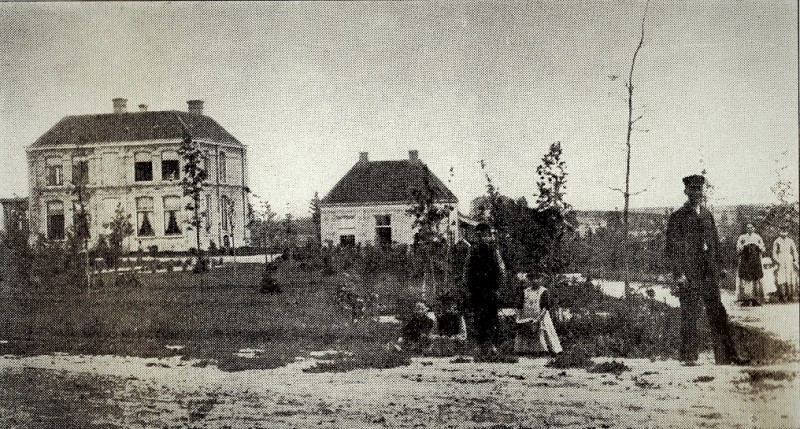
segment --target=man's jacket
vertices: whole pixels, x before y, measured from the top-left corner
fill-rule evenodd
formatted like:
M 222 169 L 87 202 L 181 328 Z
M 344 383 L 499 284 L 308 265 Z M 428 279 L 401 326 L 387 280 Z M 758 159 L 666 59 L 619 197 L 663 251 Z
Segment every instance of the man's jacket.
M 705 275 L 705 279 L 715 279 L 722 267 L 719 237 L 713 216 L 710 211 L 703 207 L 699 208 L 699 214 L 691 205 L 686 204 L 670 215 L 667 228 L 665 253 L 673 273 L 677 277 L 684 273 L 689 279 L 702 280 L 701 276 Z

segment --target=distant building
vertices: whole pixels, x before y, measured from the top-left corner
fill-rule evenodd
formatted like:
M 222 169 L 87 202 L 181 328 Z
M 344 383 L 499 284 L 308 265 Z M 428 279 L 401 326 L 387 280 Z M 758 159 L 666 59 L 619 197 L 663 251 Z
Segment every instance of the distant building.
M 453 207 L 449 217 L 440 224 L 441 231 L 451 235 L 453 240 L 458 240 L 458 223 L 457 198 L 428 168 L 419 158 L 417 150 L 411 150 L 407 160 L 380 161 L 369 161 L 367 152 L 361 152 L 359 160 L 321 201 L 321 236 L 323 244 L 342 245 L 369 244 L 378 245 L 393 244 L 413 244 L 414 238 L 413 217 L 406 212 L 414 203 L 414 189 L 429 189 L 435 197 L 435 204 L 442 206 L 448 205 Z
M 190 216 L 186 208 L 191 199 L 183 195 L 181 180 L 184 161 L 177 152 L 186 130 L 208 152 L 209 158 L 205 164 L 209 179 L 201 201 L 201 209 L 204 214 L 200 246 L 207 247 L 213 240 L 219 247 L 229 243 L 235 233 L 235 245 L 244 244 L 247 207 L 246 147 L 210 117 L 203 115 L 203 101 L 195 100 L 188 101 L 188 111 L 148 111 L 146 105 L 140 105 L 138 112 L 128 112 L 126 99 L 116 98 L 113 102 L 114 113 L 67 116 L 58 122 L 27 149 L 29 180 L 29 217 L 31 232 L 52 240 L 61 240 L 74 222 L 74 216 L 78 207 L 77 197 L 71 193 L 73 183 L 83 183 L 90 194 L 88 206 L 91 241 L 108 232 L 104 225 L 112 219 L 118 207 L 131 216 L 135 232 L 124 244 L 131 250 L 156 246 L 161 250 L 185 251 L 196 246 L 195 235 L 186 222 Z
M 24 233 L 28 231 L 28 202 L 27 198 L 0 198 L 0 204 L 2 207 L 2 211 L 0 211 L 0 230 L 6 232 L 22 232 Z

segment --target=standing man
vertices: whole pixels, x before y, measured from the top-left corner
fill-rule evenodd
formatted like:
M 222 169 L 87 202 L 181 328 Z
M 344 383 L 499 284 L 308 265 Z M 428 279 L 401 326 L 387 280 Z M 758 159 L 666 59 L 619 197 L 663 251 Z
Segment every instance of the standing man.
M 773 258 L 778 265 L 775 275 L 778 294 L 781 301 L 790 301 L 795 299 L 798 294 L 798 253 L 795 241 L 788 237 L 788 225 L 782 225 L 779 231 L 779 237 L 774 241 L 773 245 L 772 254 Z
M 679 296 L 682 318 L 680 331 L 681 337 L 680 358 L 687 366 L 695 365 L 698 358 L 699 340 L 697 333 L 697 323 L 701 310 L 701 304 L 704 304 L 711 328 L 714 333 L 714 350 L 716 364 L 741 364 L 745 362 L 737 356 L 730 332 L 727 313 L 721 301 L 718 285 L 718 278 L 725 275 L 720 265 L 722 261 L 717 230 L 712 214 L 702 204 L 705 177 L 698 175 L 691 175 L 683 179 L 687 201 L 683 206 L 670 215 L 666 233 L 666 255 L 679 288 Z
M 477 342 L 479 355 L 483 355 L 488 352 L 497 353 L 496 345 L 499 321 L 498 316 L 499 305 L 498 290 L 505 280 L 505 267 L 491 227 L 485 223 L 481 223 L 476 226 L 478 237 L 477 243 L 469 248 L 466 258 L 464 278 L 474 323 L 474 335 Z

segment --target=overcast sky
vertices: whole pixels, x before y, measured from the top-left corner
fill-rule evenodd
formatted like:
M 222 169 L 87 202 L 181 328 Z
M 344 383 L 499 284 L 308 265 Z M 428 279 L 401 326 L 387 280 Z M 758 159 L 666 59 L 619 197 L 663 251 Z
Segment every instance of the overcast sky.
M 535 167 L 552 142 L 562 141 L 569 177 L 567 200 L 579 209 L 612 209 L 623 206 L 621 195 L 607 189 L 624 183 L 627 72 L 639 35 L 644 2 L 525 2 L 517 3 L 474 2 L 452 3 L 90 3 L 0 4 L 0 154 L 4 162 L 0 196 L 28 195 L 24 149 L 65 115 L 112 112 L 111 98 L 126 97 L 130 107 L 146 102 L 152 110 L 186 110 L 186 99 L 204 99 L 207 113 L 249 147 L 250 184 L 253 192 L 266 197 L 277 211 L 304 214 L 315 190 L 323 196 L 357 160 L 359 151 L 368 151 L 371 159 L 403 159 L 412 148 L 457 195 L 466 211 L 469 200 L 485 191 L 479 160 L 484 160 L 501 193 L 535 199 Z M 795 1 L 658 1 L 651 3 L 645 27 L 645 39 L 634 74 L 636 116 L 644 113 L 633 136 L 632 192 L 647 187 L 648 191 L 632 198 L 632 207 L 679 205 L 683 200 L 680 177 L 706 169 L 715 186 L 715 203 L 730 204 L 774 201 L 771 188 L 780 176 L 793 182 L 797 196 L 798 170 L 797 5 Z

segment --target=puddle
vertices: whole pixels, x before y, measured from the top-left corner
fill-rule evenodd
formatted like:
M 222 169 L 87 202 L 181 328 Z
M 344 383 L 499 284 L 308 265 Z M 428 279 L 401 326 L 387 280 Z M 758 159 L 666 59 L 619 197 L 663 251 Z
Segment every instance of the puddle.
M 377 318 L 378 323 L 395 324 L 400 324 L 400 322 L 395 315 L 382 315 L 377 317 Z
M 244 358 L 254 358 L 258 355 L 260 355 L 264 353 L 264 349 L 258 349 L 244 348 L 246 349 L 241 349 L 233 355 L 239 357 Z

